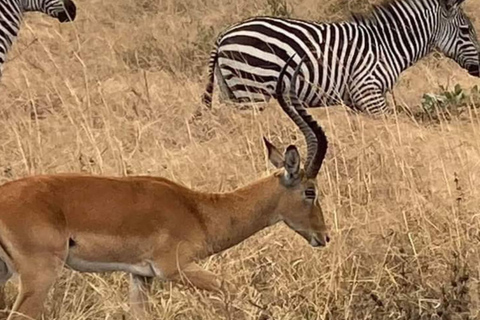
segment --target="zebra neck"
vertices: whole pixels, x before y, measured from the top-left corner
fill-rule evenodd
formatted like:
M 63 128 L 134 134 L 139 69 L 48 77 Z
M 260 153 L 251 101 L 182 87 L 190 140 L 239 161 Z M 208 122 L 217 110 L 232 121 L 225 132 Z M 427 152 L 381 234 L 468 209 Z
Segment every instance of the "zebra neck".
M 427 55 L 434 49 L 434 43 L 438 27 L 439 15 L 439 8 L 438 1 L 432 0 L 422 0 L 418 1 L 406 0 L 397 0 L 383 6 L 377 7 L 374 11 L 371 18 L 364 21 L 371 30 L 381 49 L 386 63 L 396 71 L 397 75 L 408 68 Z
M 45 3 L 44 5 L 45 0 L 19 0 L 19 1 L 21 5 L 22 11 L 38 11 L 42 12 L 45 5 Z

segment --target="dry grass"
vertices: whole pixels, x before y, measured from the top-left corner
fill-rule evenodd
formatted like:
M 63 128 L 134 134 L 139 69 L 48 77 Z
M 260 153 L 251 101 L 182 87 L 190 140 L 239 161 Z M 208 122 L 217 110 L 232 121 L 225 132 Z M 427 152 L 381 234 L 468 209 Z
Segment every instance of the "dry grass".
M 474 319 L 480 316 L 479 252 L 480 164 L 480 133 L 478 116 L 471 114 L 468 121 L 451 121 L 428 127 L 417 124 L 405 116 L 383 120 L 347 114 L 342 108 L 311 111 L 324 126 L 331 143 L 326 162 L 319 177 L 323 205 L 334 241 L 325 250 L 315 250 L 282 224 L 266 230 L 233 249 L 205 261 L 205 267 L 225 277 L 240 289 L 241 296 L 233 302 L 204 292 L 195 292 L 170 283 L 156 283 L 152 299 L 152 319 Z M 161 175 L 201 190 L 228 191 L 254 180 L 269 172 L 261 140 L 262 135 L 270 136 L 277 144 L 304 143 L 298 131 L 273 102 L 261 113 L 240 111 L 217 103 L 214 111 L 192 120 L 203 90 L 208 52 L 216 34 L 226 26 L 247 16 L 271 13 L 273 0 L 111 0 L 79 1 L 78 21 L 65 26 L 40 15 L 30 15 L 10 56 L 0 88 L 0 174 L 2 182 L 34 173 L 80 172 L 114 175 L 141 174 Z M 120 319 L 128 313 L 126 277 L 122 274 L 104 275 L 77 274 L 66 270 L 53 291 L 46 315 L 48 319 Z M 423 93 L 436 91 L 439 84 L 470 86 L 479 82 L 445 58 L 431 57 L 407 72 L 394 91 L 397 104 L 417 106 Z M 292 16 L 313 19 L 336 19 L 344 16 L 348 7 L 363 10 L 368 6 L 360 0 L 288 1 L 288 11 Z M 472 0 L 466 5 L 472 16 L 480 14 Z M 12 284 L 9 288 L 12 301 L 17 288 Z

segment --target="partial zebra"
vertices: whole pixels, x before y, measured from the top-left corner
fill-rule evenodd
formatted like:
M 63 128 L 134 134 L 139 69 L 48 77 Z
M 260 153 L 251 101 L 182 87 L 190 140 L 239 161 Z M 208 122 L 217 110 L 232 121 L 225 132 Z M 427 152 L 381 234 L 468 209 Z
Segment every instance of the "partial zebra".
M 302 58 L 306 57 L 306 62 L 302 67 L 302 78 L 297 78 L 298 97 L 306 107 L 319 107 L 343 103 L 351 108 L 374 114 L 389 112 L 385 98 L 386 92 L 392 89 L 402 72 L 436 49 L 453 59 L 473 76 L 480 77 L 480 49 L 474 26 L 461 7 L 463 0 L 395 0 L 383 5 L 376 6 L 369 15 L 355 16 L 349 21 L 322 24 L 299 20 L 270 17 L 257 17 L 249 19 L 231 27 L 221 34 L 211 55 L 209 65 L 208 83 L 203 98 L 203 103 L 210 108 L 215 79 L 220 88 L 221 98 L 235 103 L 268 101 L 271 97 L 275 97 L 275 86 L 280 72 L 289 58 L 295 54 L 294 60 L 289 68 L 284 90 L 289 91 L 291 74 Z
M 24 12 L 33 11 L 42 12 L 54 18 L 56 18 L 61 22 L 74 21 L 76 14 L 76 6 L 72 0 L 0 0 L 0 78 L 2 73 L 4 63 L 8 52 L 18 34 L 22 20 Z

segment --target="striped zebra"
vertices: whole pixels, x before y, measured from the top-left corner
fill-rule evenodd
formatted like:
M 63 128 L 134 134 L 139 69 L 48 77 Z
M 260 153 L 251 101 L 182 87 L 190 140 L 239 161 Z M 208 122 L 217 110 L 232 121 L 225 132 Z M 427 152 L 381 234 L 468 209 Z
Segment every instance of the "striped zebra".
M 74 21 L 76 14 L 76 6 L 72 0 L 0 0 L 0 77 L 2 72 L 4 63 L 8 52 L 18 34 L 22 20 L 24 12 L 33 11 L 42 12 L 52 17 L 57 19 L 61 22 Z
M 306 107 L 318 107 L 343 103 L 353 109 L 375 114 L 391 112 L 386 103 L 386 93 L 391 90 L 402 72 L 436 49 L 453 59 L 472 76 L 480 77 L 480 49 L 474 26 L 461 7 L 464 0 L 395 0 L 375 7 L 370 14 L 354 16 L 351 20 L 335 23 L 319 23 L 272 17 L 255 17 L 234 25 L 221 34 L 210 57 L 208 81 L 203 98 L 204 105 L 211 107 L 213 89 L 215 79 L 220 89 L 222 99 L 236 103 L 268 101 L 271 97 L 275 97 L 275 86 L 280 72 L 288 58 L 295 54 L 294 60 L 288 69 L 285 90 L 289 91 L 291 74 L 302 58 L 306 57 L 306 63 L 302 65 L 302 76 L 296 85 L 298 98 Z

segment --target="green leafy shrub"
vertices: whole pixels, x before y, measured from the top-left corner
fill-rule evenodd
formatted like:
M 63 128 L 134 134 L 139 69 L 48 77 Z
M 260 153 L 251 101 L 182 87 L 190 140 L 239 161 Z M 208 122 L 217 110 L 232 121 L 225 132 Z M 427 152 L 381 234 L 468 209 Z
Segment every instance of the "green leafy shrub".
M 453 119 L 459 119 L 470 118 L 471 110 L 478 109 L 480 106 L 480 91 L 477 85 L 472 87 L 469 91 L 465 90 L 457 83 L 452 90 L 449 90 L 443 86 L 440 86 L 440 93 L 436 94 L 432 93 L 428 93 L 424 94 L 418 111 L 414 112 L 412 115 L 417 121 L 426 122 L 432 122 L 437 123 L 441 121 L 449 121 Z

